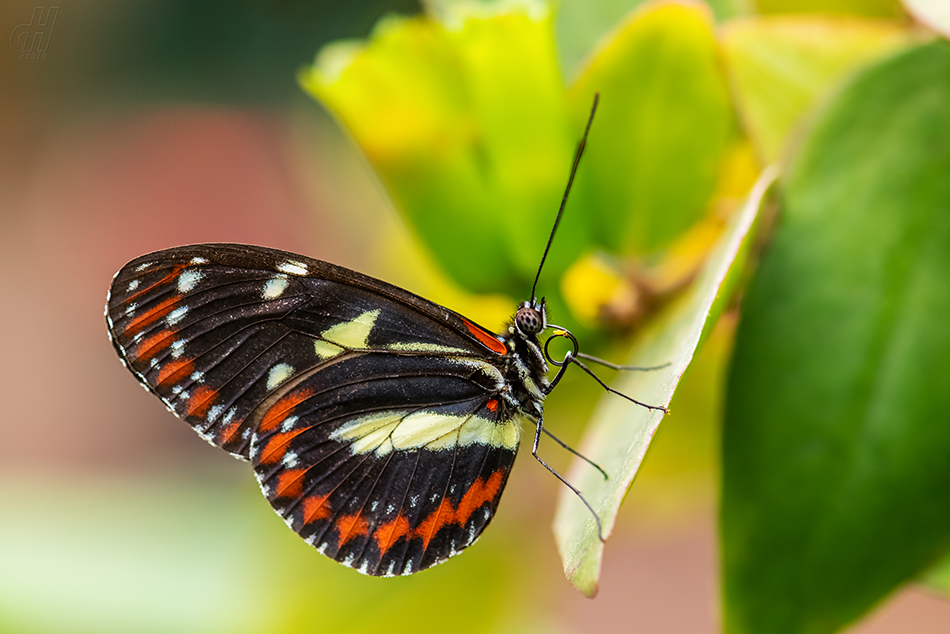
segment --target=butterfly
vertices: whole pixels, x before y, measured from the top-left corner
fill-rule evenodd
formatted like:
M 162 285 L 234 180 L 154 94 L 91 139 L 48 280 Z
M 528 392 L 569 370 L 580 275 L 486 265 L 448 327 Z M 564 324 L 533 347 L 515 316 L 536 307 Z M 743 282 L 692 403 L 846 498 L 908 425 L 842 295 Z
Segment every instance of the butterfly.
M 517 453 L 523 422 L 535 427 L 532 454 L 572 490 L 581 495 L 536 454 L 543 426 L 543 402 L 572 363 L 594 376 L 579 359 L 599 360 L 579 353 L 576 339 L 566 330 L 549 324 L 544 299 L 535 298 L 535 286 L 502 334 L 496 334 L 460 314 L 393 285 L 330 263 L 265 247 L 234 244 L 200 244 L 154 252 L 129 262 L 113 277 L 105 312 L 110 338 L 123 363 L 144 386 L 207 441 L 250 463 L 264 495 L 286 524 L 320 552 L 365 574 L 379 576 L 407 575 L 440 563 L 474 543 L 494 515 Z M 567 338 L 573 345 L 562 361 L 551 358 L 547 346 L 557 337 Z M 574 161 L 567 192 L 576 172 L 597 103 L 597 98 Z M 538 272 L 539 276 L 567 198 L 566 192 Z M 560 370 L 549 380 L 549 362 Z M 543 344 L 540 338 L 550 328 L 554 332 Z

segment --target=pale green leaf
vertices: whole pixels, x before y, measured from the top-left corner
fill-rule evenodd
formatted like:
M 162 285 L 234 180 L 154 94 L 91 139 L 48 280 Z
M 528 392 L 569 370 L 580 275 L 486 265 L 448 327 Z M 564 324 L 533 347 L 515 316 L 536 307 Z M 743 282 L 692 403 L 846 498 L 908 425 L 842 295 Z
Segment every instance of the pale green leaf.
M 768 168 L 755 185 L 746 204 L 734 217 L 724 231 L 694 283 L 678 300 L 669 306 L 639 338 L 627 362 L 634 365 L 646 366 L 670 363 L 666 368 L 649 372 L 630 372 L 612 386 L 638 400 L 654 405 L 667 405 L 679 380 L 691 361 L 718 293 L 756 217 L 764 195 L 774 179 L 774 171 Z M 605 481 L 600 474 L 582 461 L 576 461 L 566 477 L 584 493 L 601 519 L 605 539 L 610 534 L 621 502 L 634 478 L 663 414 L 645 409 L 617 396 L 608 394 L 602 400 L 580 447 L 580 452 L 603 467 L 611 477 Z M 555 535 L 567 577 L 583 593 L 591 597 L 596 592 L 604 545 L 599 538 L 594 519 L 578 498 L 566 488 L 561 495 L 554 526 Z
M 734 97 L 746 130 L 762 157 L 769 161 L 778 160 L 794 129 L 815 104 L 832 92 L 848 74 L 860 66 L 892 52 L 909 41 L 909 33 L 895 23 L 886 21 L 812 15 L 803 16 L 759 17 L 728 22 L 722 33 L 722 47 L 734 89 Z

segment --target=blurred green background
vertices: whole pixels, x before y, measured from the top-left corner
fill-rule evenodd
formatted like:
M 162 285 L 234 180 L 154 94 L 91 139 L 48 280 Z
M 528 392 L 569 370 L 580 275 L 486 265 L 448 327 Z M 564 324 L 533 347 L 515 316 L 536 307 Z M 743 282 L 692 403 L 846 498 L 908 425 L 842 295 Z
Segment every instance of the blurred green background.
M 36 5 L 16 0 L 0 5 L 0 29 L 12 42 L 0 57 L 0 398 L 4 406 L 0 452 L 0 632 L 431 632 L 718 632 L 716 501 L 720 401 L 735 315 L 725 315 L 687 374 L 621 512 L 607 550 L 600 594 L 591 602 L 565 582 L 549 530 L 558 483 L 526 455 L 520 458 L 492 528 L 464 556 L 409 579 L 368 579 L 319 555 L 287 529 L 259 494 L 249 468 L 200 441 L 127 375 L 107 342 L 102 307 L 111 275 L 127 260 L 154 249 L 201 241 L 248 242 L 296 251 L 366 272 L 460 309 L 472 300 L 419 248 L 362 155 L 332 120 L 297 84 L 297 73 L 331 40 L 365 37 L 383 14 L 419 12 L 416 2 L 375 0 L 355 2 L 88 1 L 60 4 L 44 59 L 18 59 L 11 34 L 30 22 Z M 562 1 L 556 21 L 562 75 L 571 77 L 584 55 L 637 1 Z M 937 632 L 950 621 L 950 606 L 910 588 L 860 626 L 859 633 Z M 548 402 L 549 425 L 564 440 L 576 441 L 600 391 L 583 376 L 569 375 Z M 802 10 L 793 2 L 718 0 L 710 3 L 719 21 L 764 11 Z M 900 18 L 896 3 L 852 1 L 849 6 L 873 17 Z M 545 457 L 564 470 L 570 458 L 551 447 Z M 502 311 L 510 300 L 495 297 L 486 314 Z

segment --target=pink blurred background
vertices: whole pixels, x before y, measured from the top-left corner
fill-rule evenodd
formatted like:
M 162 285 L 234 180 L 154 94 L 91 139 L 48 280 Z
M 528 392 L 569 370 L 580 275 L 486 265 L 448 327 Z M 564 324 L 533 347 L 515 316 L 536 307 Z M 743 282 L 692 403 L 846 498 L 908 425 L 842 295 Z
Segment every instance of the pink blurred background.
M 366 593 L 358 574 L 333 569 L 286 530 L 259 497 L 248 467 L 207 446 L 139 387 L 119 363 L 107 339 L 102 309 L 111 275 L 127 260 L 152 250 L 201 241 L 249 242 L 305 253 L 411 286 L 411 273 L 392 269 L 376 254 L 389 232 L 406 232 L 365 163 L 319 106 L 291 92 L 276 103 L 188 91 L 147 64 L 113 74 L 100 58 L 135 49 L 103 47 L 116 26 L 117 3 L 93 2 L 84 7 L 62 6 L 44 60 L 19 60 L 11 48 L 0 54 L 0 398 L 0 630 L 14 632 L 80 631 L 294 631 L 312 629 L 289 620 L 274 628 L 271 614 L 285 608 L 296 573 L 342 579 L 339 592 Z M 482 631 L 702 633 L 717 631 L 716 434 L 718 403 L 714 395 L 728 348 L 728 327 L 721 345 L 702 353 L 693 386 L 684 385 L 686 415 L 665 422 L 607 546 L 601 592 L 594 601 L 582 598 L 563 578 L 549 528 L 558 484 L 523 455 L 494 525 L 481 544 L 445 568 L 492 551 L 524 584 Z M 950 604 L 912 587 L 887 602 L 854 631 L 863 634 L 950 632 Z M 328 38 L 363 34 L 384 3 L 364 3 L 365 16 L 311 38 L 310 55 Z M 0 8 L 0 32 L 30 20 L 32 4 L 12 3 Z M 190 76 L 214 85 L 227 65 L 227 49 L 219 66 L 202 65 Z M 244 596 L 261 588 L 279 588 L 279 599 L 238 608 Z M 232 552 L 268 552 L 265 563 L 234 568 Z M 402 625 L 414 631 L 448 628 L 420 614 Z M 264 74 L 286 72 L 288 86 L 304 58 L 266 68 Z M 136 72 L 143 85 L 155 81 L 154 93 L 121 85 Z M 362 626 L 343 612 L 337 631 L 360 631 Z M 257 540 L 271 536 L 285 544 L 272 552 Z M 562 401 L 574 389 L 590 391 L 573 379 L 560 392 Z M 372 585 L 375 601 L 385 605 L 386 587 Z M 314 598 L 321 610 L 343 609 Z M 224 614 L 241 613 L 240 628 Z M 204 512 L 220 498 L 223 510 Z M 253 93 L 255 74 L 244 78 Z

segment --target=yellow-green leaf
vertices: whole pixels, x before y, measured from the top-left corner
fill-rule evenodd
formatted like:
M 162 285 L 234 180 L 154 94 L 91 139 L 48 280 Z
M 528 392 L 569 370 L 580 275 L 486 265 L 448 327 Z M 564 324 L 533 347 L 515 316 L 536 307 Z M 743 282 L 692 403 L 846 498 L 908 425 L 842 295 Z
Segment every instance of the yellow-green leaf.
M 909 33 L 894 22 L 820 16 L 778 17 L 741 19 L 728 23 L 723 30 L 722 44 L 738 107 L 747 132 L 766 161 L 773 161 L 779 158 L 791 132 L 809 109 L 830 92 L 851 72 L 860 66 L 895 50 L 909 41 Z
M 763 197 L 774 178 L 774 170 L 768 169 L 753 188 L 745 207 L 731 220 L 693 284 L 677 301 L 670 305 L 638 339 L 629 360 L 632 365 L 647 366 L 669 363 L 668 367 L 648 372 L 630 372 L 615 383 L 614 388 L 640 401 L 654 405 L 667 405 L 679 380 L 690 362 L 707 323 L 711 308 L 756 216 Z M 608 481 L 584 462 L 576 461 L 566 477 L 584 493 L 601 520 L 605 539 L 610 534 L 620 505 L 637 471 L 663 415 L 636 405 L 615 395 L 607 394 L 599 405 L 580 447 L 581 453 L 603 467 L 609 475 Z M 554 526 L 555 535 L 567 578 L 583 593 L 591 597 L 596 592 L 604 545 L 599 538 L 593 517 L 573 493 L 565 489 L 561 494 Z
M 621 253 L 651 253 L 667 245 L 704 214 L 715 185 L 718 166 L 733 127 L 728 93 L 718 60 L 711 12 L 701 3 L 653 3 L 633 12 L 601 45 L 569 92 L 575 121 L 583 121 L 593 92 L 600 92 L 602 99 L 597 121 L 592 128 L 583 172 L 579 174 L 573 204 L 591 215 L 597 243 Z
M 582 129 L 570 122 L 557 63 L 551 11 L 544 2 L 522 0 L 487 4 L 449 3 L 434 16 L 384 19 L 366 44 L 342 43 L 323 49 L 314 67 L 302 75 L 302 85 L 333 112 L 357 139 L 397 206 L 451 274 L 473 291 L 523 290 L 532 278 L 545 239 L 539 229 L 550 225 L 570 167 L 573 146 Z M 553 275 L 567 263 L 561 258 L 552 260 Z M 524 236 L 538 236 L 536 241 L 526 241 Z
M 871 17 L 897 17 L 901 14 L 898 0 L 754 0 L 761 13 L 800 13 L 847 14 Z

